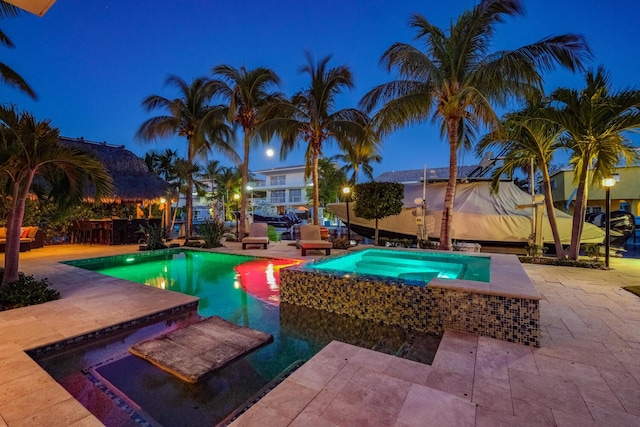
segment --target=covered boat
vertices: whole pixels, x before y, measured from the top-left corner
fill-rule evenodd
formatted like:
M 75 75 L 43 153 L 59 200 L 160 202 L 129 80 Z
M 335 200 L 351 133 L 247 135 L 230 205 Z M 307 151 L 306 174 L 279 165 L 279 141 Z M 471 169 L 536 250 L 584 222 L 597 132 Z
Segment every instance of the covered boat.
M 498 192 L 492 192 L 490 182 L 485 180 L 457 183 L 452 226 L 452 239 L 482 243 L 489 245 L 527 245 L 532 234 L 533 208 L 522 208 L 533 203 L 531 195 L 524 192 L 511 181 L 501 181 Z M 439 239 L 443 205 L 447 182 L 429 182 L 423 189 L 423 183 L 405 183 L 404 209 L 399 215 L 388 217 L 379 221 L 379 232 L 382 237 L 415 239 L 418 234 L 418 222 L 422 220 L 421 202 L 424 190 L 426 205 L 426 211 L 424 215 L 425 229 L 429 239 Z M 374 233 L 375 221 L 357 217 L 353 210 L 353 203 L 349 203 L 349 222 L 353 231 L 365 237 L 373 237 Z M 555 209 L 561 241 L 563 245 L 569 245 L 571 240 L 572 216 Z M 584 223 L 581 243 L 603 243 L 605 232 L 592 224 Z M 346 203 L 333 203 L 326 207 L 346 224 Z M 546 213 L 543 219 L 542 242 L 548 244 L 553 244 L 553 237 Z

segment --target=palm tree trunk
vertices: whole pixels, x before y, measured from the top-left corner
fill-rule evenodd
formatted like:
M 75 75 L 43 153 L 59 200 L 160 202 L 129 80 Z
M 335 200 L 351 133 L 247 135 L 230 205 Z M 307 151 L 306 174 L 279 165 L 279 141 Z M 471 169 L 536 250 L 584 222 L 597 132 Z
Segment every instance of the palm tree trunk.
M 193 212 L 193 177 L 190 172 L 187 182 L 187 187 L 185 197 L 186 204 L 187 210 L 187 215 L 185 227 L 185 239 L 192 237 Z
M 9 284 L 18 280 L 20 240 L 20 233 L 25 210 L 26 200 L 35 172 L 31 170 L 26 178 L 23 186 L 19 182 L 15 184 L 15 190 L 13 196 L 13 203 L 9 213 L 7 228 L 7 236 L 5 252 L 5 269 L 3 279 L 0 288 L 3 288 Z
M 247 199 L 246 195 L 248 182 L 249 165 L 250 145 L 249 130 L 244 128 L 244 159 L 242 167 L 242 180 L 240 212 L 238 236 L 240 240 L 244 237 L 247 207 Z
M 580 248 L 580 241 L 584 222 L 586 202 L 588 194 L 586 183 L 588 179 L 588 162 L 584 162 L 579 174 L 579 183 L 576 194 L 576 201 L 574 207 L 572 226 L 571 246 L 568 255 L 569 259 L 576 260 L 578 259 Z
M 186 192 L 185 197 L 185 202 L 187 210 L 187 216 L 185 226 L 185 239 L 189 239 L 192 233 L 193 207 L 193 178 L 192 173 L 190 170 L 188 175 Z M 188 163 L 190 167 L 193 166 L 195 157 L 194 148 L 192 145 L 190 136 L 187 136 L 188 145 L 187 149 L 188 153 Z
M 545 204 L 548 218 L 554 241 L 556 256 L 560 260 L 565 258 L 564 250 L 560 238 L 558 228 L 557 221 L 553 204 L 552 193 L 547 165 L 543 164 L 541 169 L 543 174 L 543 183 L 545 191 Z M 542 230 L 537 231 L 542 233 Z
M 318 166 L 319 152 L 314 148 L 313 150 L 312 167 L 313 198 L 313 224 L 319 225 L 319 191 L 318 170 Z
M 374 241 L 374 246 L 378 246 L 379 233 L 378 224 L 378 218 L 375 218 L 375 222 Z
M 458 120 L 450 119 L 447 124 L 448 128 L 450 156 L 449 173 L 449 177 L 444 199 L 440 236 L 440 244 L 439 248 L 442 250 L 451 250 L 451 223 L 453 216 L 453 211 L 457 179 L 457 157 L 458 135 Z

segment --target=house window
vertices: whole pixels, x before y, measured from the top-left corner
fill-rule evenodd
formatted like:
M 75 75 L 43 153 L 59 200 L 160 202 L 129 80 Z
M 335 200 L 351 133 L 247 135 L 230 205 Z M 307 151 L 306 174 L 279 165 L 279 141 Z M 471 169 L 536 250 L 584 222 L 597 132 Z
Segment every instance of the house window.
M 595 213 L 601 213 L 602 211 L 602 207 L 596 206 L 592 207 L 587 207 L 586 210 L 586 214 Z
M 292 203 L 300 203 L 302 202 L 301 193 L 301 189 L 291 189 L 289 192 L 289 202 Z
M 557 188 L 557 183 L 555 179 L 551 180 L 550 181 L 550 186 L 552 190 L 558 189 Z
M 270 195 L 270 203 L 285 203 L 285 190 L 275 190 L 277 191 L 272 191 Z
M 270 177 L 270 185 L 273 186 L 285 185 L 286 175 L 276 175 Z

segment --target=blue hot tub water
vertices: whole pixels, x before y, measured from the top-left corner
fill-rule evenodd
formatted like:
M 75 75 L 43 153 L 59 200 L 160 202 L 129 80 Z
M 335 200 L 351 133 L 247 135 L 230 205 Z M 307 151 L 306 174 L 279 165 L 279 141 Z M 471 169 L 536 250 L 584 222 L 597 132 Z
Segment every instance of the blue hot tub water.
M 400 251 L 373 249 L 367 249 L 360 251 L 350 252 L 342 256 L 334 257 L 309 264 L 305 268 L 322 271 L 358 275 L 374 275 L 428 283 L 432 278 L 470 280 L 485 282 L 490 282 L 490 257 L 465 255 L 456 253 L 443 253 Z

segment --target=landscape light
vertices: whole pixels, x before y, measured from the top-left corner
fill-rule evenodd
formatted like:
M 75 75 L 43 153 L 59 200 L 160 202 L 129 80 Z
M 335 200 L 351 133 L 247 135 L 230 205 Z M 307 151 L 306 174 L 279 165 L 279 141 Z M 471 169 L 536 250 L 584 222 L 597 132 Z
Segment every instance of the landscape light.
M 605 267 L 609 269 L 610 263 L 610 235 L 611 205 L 610 190 L 619 180 L 619 174 L 616 173 L 609 177 L 602 179 L 602 184 L 605 188 L 605 206 L 606 210 L 605 217 Z

